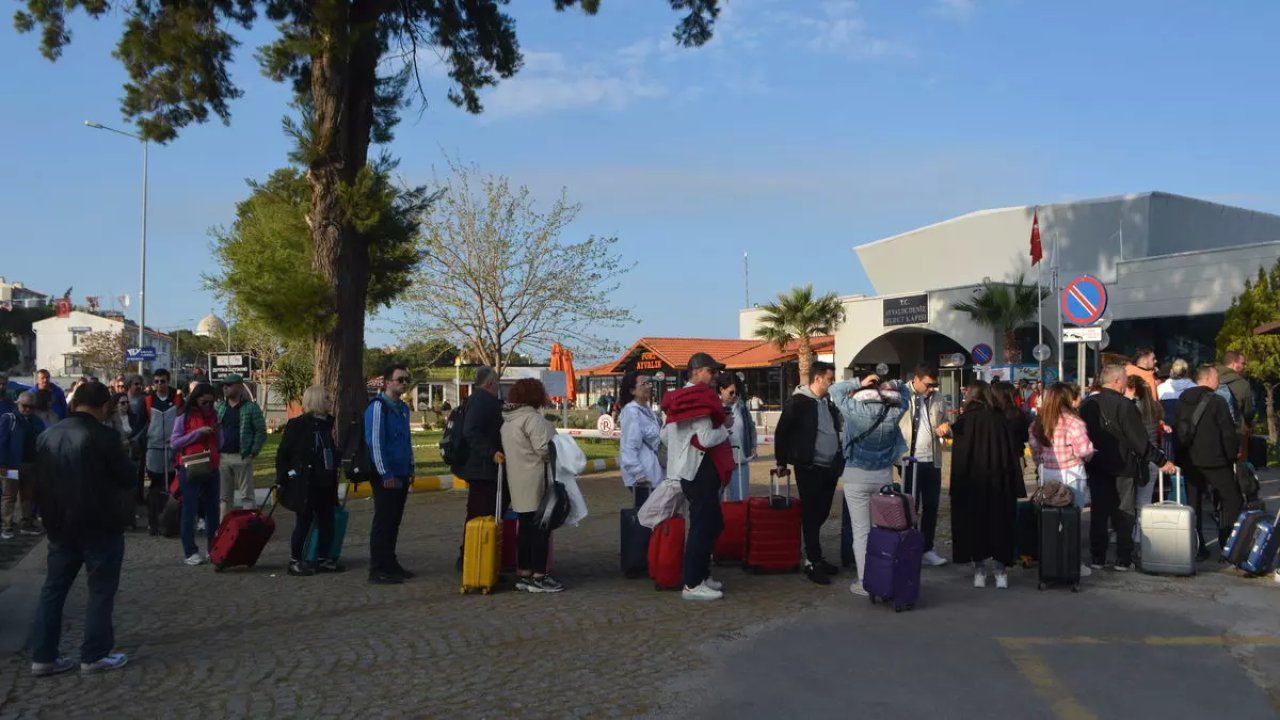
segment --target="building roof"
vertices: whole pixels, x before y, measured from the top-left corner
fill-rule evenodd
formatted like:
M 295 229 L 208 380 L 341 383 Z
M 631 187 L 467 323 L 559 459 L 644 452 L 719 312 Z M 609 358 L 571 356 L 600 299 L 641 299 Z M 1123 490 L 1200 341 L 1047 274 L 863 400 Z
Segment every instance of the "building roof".
M 754 347 L 739 353 L 724 361 L 729 369 L 742 369 L 771 366 L 795 360 L 798 356 L 799 346 L 798 341 L 793 340 L 781 351 L 773 343 L 753 341 L 757 343 Z M 810 339 L 811 350 L 815 355 L 834 353 L 835 343 L 835 336 L 818 336 Z
M 780 351 L 771 343 L 755 339 L 742 340 L 736 339 L 642 337 L 626 350 L 618 359 L 587 368 L 578 369 L 576 375 L 580 377 L 612 375 L 621 374 L 623 366 L 638 353 L 651 353 L 666 366 L 682 370 L 687 366 L 690 358 L 695 352 L 705 352 L 731 369 L 745 369 L 767 367 L 795 359 L 799 343 L 793 341 Z M 819 336 L 810 339 L 814 354 L 834 352 L 834 336 Z

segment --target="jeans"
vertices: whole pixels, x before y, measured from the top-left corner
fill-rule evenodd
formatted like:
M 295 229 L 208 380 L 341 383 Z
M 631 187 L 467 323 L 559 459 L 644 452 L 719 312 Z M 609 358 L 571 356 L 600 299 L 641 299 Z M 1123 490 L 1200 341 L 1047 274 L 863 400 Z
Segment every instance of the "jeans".
M 296 513 L 296 521 L 291 537 L 291 560 L 304 560 L 306 542 L 313 523 L 317 526 L 316 560 L 335 559 L 332 554 L 336 490 L 335 486 L 319 487 L 311 486 L 308 490 L 302 506 Z
M 408 493 L 408 484 L 402 480 L 402 488 L 385 488 L 380 480 L 374 480 L 372 484 L 374 505 L 374 513 L 370 533 L 370 561 L 369 570 L 371 574 L 392 572 L 400 567 L 396 555 L 397 542 Z
M 1243 508 L 1244 498 L 1236 479 L 1233 466 L 1218 468 L 1185 467 L 1186 479 L 1192 506 L 1195 510 L 1201 547 L 1205 546 L 1203 530 L 1203 519 L 1202 506 L 1205 493 L 1210 489 L 1216 492 L 1221 501 L 1220 520 L 1218 530 L 1219 549 L 1224 547 L 1236 520 Z
M 941 469 L 929 461 L 910 463 L 906 478 L 900 477 L 905 493 L 916 499 L 917 510 L 920 514 L 920 527 L 924 542 L 924 553 L 934 549 L 942 482 Z M 912 481 L 913 477 L 920 489 L 917 496 Z
M 836 486 L 842 467 L 835 468 L 811 465 L 795 467 L 796 483 L 802 510 L 802 532 L 806 559 L 810 563 L 817 564 L 824 560 L 820 537 L 821 528 L 829 516 Z
M 857 567 L 858 576 L 862 576 L 865 565 L 866 546 L 871 526 L 869 503 L 871 497 L 879 491 L 880 487 L 892 479 L 891 467 L 883 470 L 883 477 L 867 482 L 867 474 L 847 467 L 844 477 L 844 487 L 845 499 L 850 518 L 853 554 L 853 559 Z M 855 480 L 850 477 L 851 472 L 862 475 L 862 480 Z
M 742 501 L 749 497 L 750 472 L 748 462 L 738 463 L 732 472 L 728 483 L 723 492 L 723 500 L 728 501 Z
M 3 497 L 0 501 L 0 522 L 6 530 L 15 531 L 20 524 L 15 522 L 15 510 L 18 510 L 18 517 L 22 528 L 34 528 L 36 524 L 35 515 L 35 492 L 38 481 L 38 465 L 34 463 L 25 463 L 18 467 L 18 480 L 3 479 Z
M 195 531 L 197 516 L 204 517 L 207 550 L 211 552 L 215 533 L 219 526 L 220 518 L 218 496 L 218 481 L 215 477 L 199 482 L 187 482 L 185 469 L 178 468 L 179 485 L 182 501 L 180 536 L 185 558 L 198 553 L 198 547 L 195 541 Z
M 841 543 L 840 547 L 841 555 L 841 562 L 842 566 L 847 567 L 853 566 L 856 562 L 854 552 L 852 523 L 848 503 L 842 500 L 841 505 L 842 511 L 841 534 Z
M 1092 518 L 1090 524 L 1090 546 L 1092 558 L 1096 565 L 1105 561 L 1109 544 L 1108 521 L 1115 531 L 1117 548 L 1116 559 L 1117 564 L 1131 564 L 1134 544 L 1133 532 L 1136 519 L 1134 506 L 1135 498 L 1133 478 L 1101 475 L 1091 475 L 1088 482 L 1092 501 Z
M 1156 478 L 1158 471 L 1155 467 L 1148 465 L 1149 477 L 1149 482 L 1144 486 L 1135 486 L 1135 517 L 1140 517 L 1140 513 L 1143 508 L 1153 503 L 1153 494 L 1157 484 Z M 1133 535 L 1135 546 L 1141 543 L 1141 530 L 1135 522 Z
M 245 457 L 236 453 L 227 453 L 220 456 L 220 469 L 222 514 L 238 507 L 251 508 L 256 506 L 256 500 L 254 496 L 253 467 L 255 458 Z M 237 490 L 240 496 L 240 506 L 236 505 Z
M 93 663 L 110 654 L 115 644 L 112 620 L 115 596 L 118 588 L 125 546 L 123 533 L 87 540 L 60 542 L 48 541 L 47 577 L 40 593 L 32 634 L 32 661 L 40 663 L 51 663 L 58 657 L 64 606 L 69 591 L 83 565 L 87 571 L 88 598 L 80 657 L 81 663 Z
M 688 588 L 698 587 L 710 574 L 710 563 L 715 541 L 724 527 L 720 503 L 720 483 L 710 456 L 704 458 L 693 481 L 681 480 L 681 486 L 689 505 L 689 528 L 686 540 L 683 564 L 683 583 Z
M 546 574 L 549 555 L 550 537 L 550 531 L 542 529 L 537 522 L 536 512 L 519 513 L 517 544 L 517 570 L 521 572 L 527 571 L 537 575 Z

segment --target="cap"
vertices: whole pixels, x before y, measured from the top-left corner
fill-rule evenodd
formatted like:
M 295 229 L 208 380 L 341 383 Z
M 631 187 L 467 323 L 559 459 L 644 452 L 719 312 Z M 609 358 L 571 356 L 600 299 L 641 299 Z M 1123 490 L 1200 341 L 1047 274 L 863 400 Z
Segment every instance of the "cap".
M 241 375 L 232 373 L 222 377 L 219 381 L 219 384 L 224 385 L 230 385 L 243 383 L 243 378 Z
M 688 364 L 688 371 L 691 372 L 700 368 L 707 368 L 717 372 L 724 370 L 726 366 L 724 364 L 717 361 L 710 355 L 704 352 L 696 352 L 690 358 Z

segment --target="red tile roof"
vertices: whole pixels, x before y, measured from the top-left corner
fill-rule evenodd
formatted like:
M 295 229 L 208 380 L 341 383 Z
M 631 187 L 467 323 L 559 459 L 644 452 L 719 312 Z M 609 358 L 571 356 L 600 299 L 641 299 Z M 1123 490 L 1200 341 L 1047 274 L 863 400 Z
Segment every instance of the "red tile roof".
M 735 355 L 726 360 L 722 359 L 730 369 L 742 369 L 764 367 L 795 360 L 798 354 L 798 341 L 792 340 L 781 352 L 774 344 L 754 341 L 755 345 L 751 348 Z M 816 354 L 828 354 L 834 352 L 834 336 L 818 336 L 810 339 L 811 350 Z
M 686 367 L 691 356 L 697 352 L 705 352 L 732 369 L 743 369 L 767 367 L 795 359 L 798 343 L 793 341 L 781 352 L 773 344 L 754 339 L 743 340 L 735 339 L 648 337 L 641 337 L 616 360 L 580 370 L 576 373 L 582 377 L 620 374 L 619 366 L 638 351 L 652 352 L 666 365 L 679 369 Z M 814 353 L 829 353 L 834 351 L 834 336 L 819 336 L 811 339 L 811 345 Z

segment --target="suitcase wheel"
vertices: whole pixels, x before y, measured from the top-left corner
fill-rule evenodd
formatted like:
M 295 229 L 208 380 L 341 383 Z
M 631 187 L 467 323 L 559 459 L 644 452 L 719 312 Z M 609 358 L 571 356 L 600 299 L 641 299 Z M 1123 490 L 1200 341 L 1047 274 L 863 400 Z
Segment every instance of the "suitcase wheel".
M 225 568 L 222 564 L 215 564 L 214 563 L 213 568 L 216 573 L 220 573 L 223 572 Z
M 870 594 L 869 599 L 872 605 L 874 605 L 878 603 L 878 598 L 874 594 Z
M 905 607 L 904 605 L 896 604 L 893 607 L 895 613 L 899 613 L 903 611 Z
M 1072 592 L 1074 593 L 1078 593 L 1081 591 L 1081 587 L 1079 583 L 1077 583 L 1072 586 Z
M 491 590 L 491 588 L 487 587 L 481 589 L 481 593 L 482 595 L 486 595 L 490 594 Z
M 460 588 L 460 594 L 464 594 L 463 595 L 467 594 L 467 587 L 464 586 Z
M 1037 585 L 1037 589 L 1041 591 L 1043 591 L 1044 590 L 1046 586 L 1044 582 L 1039 582 Z

